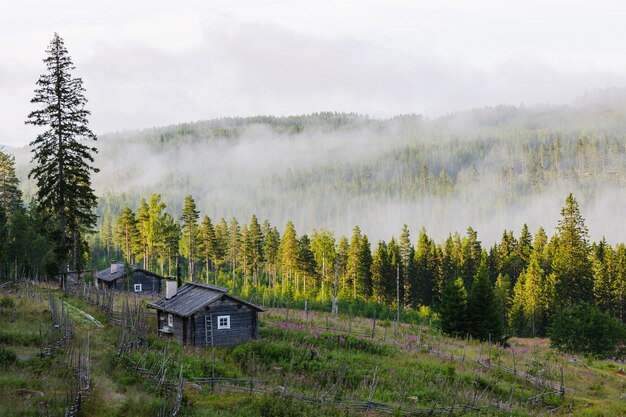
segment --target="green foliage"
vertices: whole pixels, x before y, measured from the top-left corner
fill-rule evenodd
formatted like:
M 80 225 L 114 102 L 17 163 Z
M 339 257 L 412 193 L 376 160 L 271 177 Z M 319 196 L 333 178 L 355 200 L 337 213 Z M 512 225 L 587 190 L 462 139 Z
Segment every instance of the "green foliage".
M 504 334 L 503 319 L 498 302 L 495 297 L 493 288 L 489 279 L 485 263 L 481 263 L 468 297 L 467 310 L 469 333 L 476 338 L 483 340 L 491 340 L 497 342 L 504 342 Z
M 9 350 L 1 346 L 0 347 L 0 368 L 6 368 L 16 362 L 17 358 L 16 354 L 11 350 Z
M 626 329 L 617 319 L 602 311 L 595 305 L 587 303 L 581 303 L 567 309 L 557 312 L 549 330 L 549 336 L 554 347 L 565 352 L 576 353 L 587 353 L 606 357 L 618 355 L 622 357 L 626 354 L 623 350 L 623 346 L 626 341 Z
M 0 343 L 11 345 L 30 346 L 39 346 L 41 342 L 41 338 L 39 334 L 30 333 L 21 331 L 11 330 L 13 331 L 4 330 L 0 330 Z
M 561 218 L 558 223 L 557 230 L 557 246 L 555 256 L 552 263 L 552 269 L 555 275 L 555 281 L 556 305 L 568 307 L 576 303 L 585 301 L 589 302 L 593 300 L 593 281 L 592 266 L 589 255 L 588 232 L 576 201 L 571 192 L 566 199 L 566 203 L 561 212 Z
M 444 333 L 457 336 L 464 335 L 467 329 L 467 293 L 462 279 L 459 278 L 446 286 L 443 291 L 440 312 L 441 327 Z
M 22 194 L 19 188 L 19 181 L 16 176 L 15 169 L 15 157 L 1 150 L 0 151 L 0 210 L 5 218 L 10 216 L 13 212 L 22 208 Z M 4 223 L 0 222 L 0 226 Z
M 99 172 L 93 165 L 96 148 L 87 146 L 85 140 L 96 141 L 96 136 L 89 130 L 87 117 L 90 113 L 85 108 L 86 100 L 81 78 L 73 77 L 71 73 L 75 68 L 60 36 L 56 32 L 46 52 L 47 56 L 44 61 L 48 73 L 40 75 L 32 102 L 40 107 L 28 115 L 27 124 L 48 128 L 31 143 L 35 165 L 28 175 L 36 180 L 38 206 L 41 211 L 52 217 L 50 237 L 55 247 L 55 253 L 60 271 L 64 272 L 67 260 L 72 257 L 72 266 L 75 271 L 79 264 L 78 256 L 83 245 L 83 234 L 95 225 L 97 218 L 93 210 L 98 203 L 91 185 L 91 173 Z
M 11 309 L 15 307 L 16 305 L 13 297 L 9 296 L 4 296 L 0 301 L 0 309 Z

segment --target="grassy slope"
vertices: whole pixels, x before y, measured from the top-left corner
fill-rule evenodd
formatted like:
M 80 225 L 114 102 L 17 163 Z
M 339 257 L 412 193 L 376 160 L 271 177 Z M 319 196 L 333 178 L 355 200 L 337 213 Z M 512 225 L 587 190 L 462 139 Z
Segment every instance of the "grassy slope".
M 373 321 L 357 318 L 341 317 L 337 320 L 323 313 L 310 313 L 307 318 L 301 311 L 272 310 L 262 315 L 261 340 L 232 348 L 215 350 L 215 377 L 258 379 L 254 386 L 277 392 L 273 395 L 224 392 L 211 393 L 208 384 L 185 384 L 184 414 L 194 416 L 267 416 L 362 415 L 356 411 L 346 411 L 338 407 L 306 404 L 278 394 L 283 391 L 336 400 L 356 398 L 418 408 L 444 404 L 476 402 L 481 405 L 513 402 L 513 415 L 552 415 L 611 416 L 626 415 L 626 401 L 619 398 L 626 390 L 626 377 L 618 372 L 620 363 L 582 358 L 575 364 L 552 351 L 545 340 L 512 339 L 510 349 L 499 349 L 486 343 L 450 339 L 431 332 L 425 327 L 402 325 L 397 329 L 390 322 L 376 323 L 375 340 L 371 339 Z M 8 297 L 14 300 L 16 314 L 13 322 L 12 308 L 4 308 L 0 315 L 0 333 L 5 348 L 17 353 L 17 362 L 1 370 L 0 377 L 0 415 L 37 415 L 43 401 L 60 403 L 65 395 L 65 381 L 69 377 L 62 363 L 63 355 L 50 359 L 39 359 L 39 326 L 49 326 L 50 318 L 46 302 L 16 294 L 2 294 L 0 299 Z M 77 334 L 72 344 L 85 346 L 88 334 L 91 348 L 93 391 L 85 405 L 85 415 L 102 416 L 125 415 L 156 415 L 165 401 L 151 389 L 151 384 L 126 369 L 115 357 L 116 329 L 110 325 L 100 328 L 74 313 Z M 554 396 L 544 397 L 544 402 L 559 408 L 549 413 L 545 404 L 532 407 L 519 404 L 538 393 L 521 379 L 499 370 L 498 365 L 504 365 L 539 376 L 549 373 L 558 382 L 562 363 L 566 392 L 563 402 Z M 183 365 L 185 378 L 211 377 L 211 351 L 183 348 L 175 344 L 166 349 Z M 76 299 L 69 299 L 70 304 L 89 312 L 102 322 L 107 321 L 97 310 Z M 320 326 L 352 332 L 353 337 L 321 331 Z M 163 341 L 153 341 L 154 359 L 166 346 Z M 489 410 L 492 414 L 509 415 L 508 412 Z M 492 367 L 476 364 L 479 359 Z M 411 344 L 409 349 L 398 345 Z

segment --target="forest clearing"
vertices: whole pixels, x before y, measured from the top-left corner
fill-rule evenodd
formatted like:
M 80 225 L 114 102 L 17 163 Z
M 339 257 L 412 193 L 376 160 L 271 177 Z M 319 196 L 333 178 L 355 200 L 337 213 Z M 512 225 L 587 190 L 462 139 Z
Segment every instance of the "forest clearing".
M 325 312 L 295 310 L 287 307 L 271 308 L 261 316 L 260 339 L 231 348 L 197 349 L 155 338 L 154 313 L 144 309 L 148 299 L 117 292 L 110 310 L 93 289 L 78 289 L 65 296 L 49 286 L 36 286 L 14 283 L 2 289 L 2 374 L 0 410 L 1 415 L 64 415 L 71 406 L 78 407 L 83 415 L 173 415 L 174 410 L 188 416 L 319 415 L 568 415 L 583 416 L 622 415 L 626 409 L 624 363 L 556 353 L 545 339 L 512 338 L 507 348 L 493 343 L 447 337 L 428 325 L 377 321 L 342 313 L 337 317 Z M 104 324 L 103 328 L 77 310 L 83 310 Z

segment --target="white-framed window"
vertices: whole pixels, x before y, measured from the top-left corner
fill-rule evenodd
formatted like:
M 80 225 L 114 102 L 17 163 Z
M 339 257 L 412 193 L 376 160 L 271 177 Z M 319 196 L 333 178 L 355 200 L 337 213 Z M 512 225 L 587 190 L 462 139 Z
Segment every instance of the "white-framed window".
M 169 327 L 173 327 L 174 322 L 173 317 L 174 316 L 170 313 L 168 313 L 167 318 L 167 322 Z
M 142 290 L 142 284 L 134 284 L 134 291 L 137 292 L 141 292 Z
M 218 326 L 218 330 L 225 329 L 230 329 L 230 316 L 228 315 L 224 315 L 226 316 L 218 316 L 217 319 Z

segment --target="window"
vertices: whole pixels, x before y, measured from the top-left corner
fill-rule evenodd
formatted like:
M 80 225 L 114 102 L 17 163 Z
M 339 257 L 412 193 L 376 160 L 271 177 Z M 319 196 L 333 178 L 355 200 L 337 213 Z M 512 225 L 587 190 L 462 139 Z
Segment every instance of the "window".
M 167 318 L 168 325 L 169 327 L 173 327 L 173 315 L 170 313 L 168 313 Z
M 142 290 L 142 284 L 134 284 L 134 291 L 137 292 L 141 292 Z
M 230 316 L 219 316 L 217 317 L 218 321 L 218 330 L 223 329 L 230 329 Z

